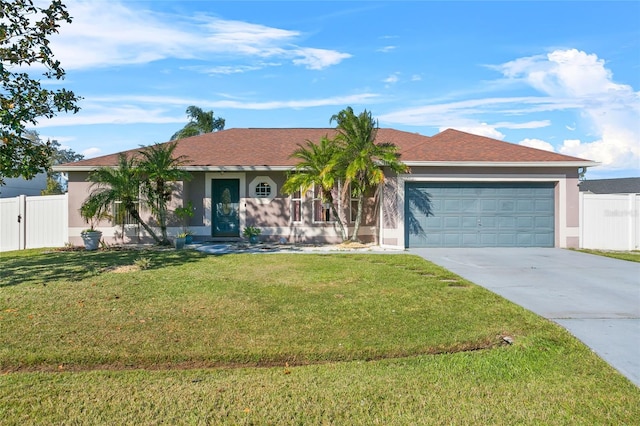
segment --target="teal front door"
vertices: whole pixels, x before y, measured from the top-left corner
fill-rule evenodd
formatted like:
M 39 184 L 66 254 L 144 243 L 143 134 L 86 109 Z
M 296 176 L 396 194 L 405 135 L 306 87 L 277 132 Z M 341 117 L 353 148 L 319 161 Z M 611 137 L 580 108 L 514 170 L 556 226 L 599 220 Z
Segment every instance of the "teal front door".
M 213 220 L 212 233 L 213 237 L 240 237 L 239 220 L 239 179 L 212 179 L 212 216 Z

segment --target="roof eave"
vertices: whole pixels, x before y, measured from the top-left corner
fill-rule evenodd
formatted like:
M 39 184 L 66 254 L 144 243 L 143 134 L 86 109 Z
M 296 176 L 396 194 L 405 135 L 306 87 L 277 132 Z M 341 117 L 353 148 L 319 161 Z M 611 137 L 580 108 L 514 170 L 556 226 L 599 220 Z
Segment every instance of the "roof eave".
M 236 165 L 234 166 L 184 166 L 180 168 L 183 170 L 193 172 L 215 172 L 248 171 L 287 171 L 292 169 L 296 166 L 282 166 L 254 165 L 246 166 Z M 114 165 L 108 166 L 86 165 L 76 166 L 69 165 L 67 166 L 53 166 L 53 171 L 58 172 L 90 172 L 98 169 L 102 167 L 111 167 L 115 168 L 118 167 Z
M 586 161 L 547 161 L 513 162 L 477 161 L 406 161 L 403 163 L 410 167 L 498 167 L 502 168 L 515 167 L 538 168 L 579 167 L 593 167 L 601 164 L 600 162 Z M 181 169 L 192 172 L 226 172 L 259 171 L 288 171 L 296 167 L 292 165 L 288 166 L 281 165 L 277 166 L 261 165 L 236 165 L 232 166 L 185 166 Z M 105 166 L 86 165 L 76 166 L 69 165 L 65 166 L 53 166 L 53 171 L 58 172 L 90 172 Z
M 405 161 L 404 163 L 410 167 L 498 167 L 502 168 L 513 167 L 539 168 L 542 167 L 547 168 L 570 167 L 593 167 L 601 164 L 600 162 L 586 161 L 511 161 L 507 162 L 489 161 Z

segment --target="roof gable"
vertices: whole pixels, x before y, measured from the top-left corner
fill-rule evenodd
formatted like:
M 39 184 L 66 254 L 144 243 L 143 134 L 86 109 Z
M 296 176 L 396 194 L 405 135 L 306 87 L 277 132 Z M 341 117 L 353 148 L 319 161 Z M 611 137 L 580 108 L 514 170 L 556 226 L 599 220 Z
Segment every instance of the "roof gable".
M 179 140 L 174 155 L 187 157 L 190 161 L 187 165 L 187 169 L 288 169 L 295 165 L 297 161 L 289 156 L 300 145 L 308 141 L 317 142 L 323 137 L 334 137 L 337 131 L 333 128 L 233 128 L 226 130 L 196 136 Z M 446 130 L 432 137 L 388 128 L 380 128 L 377 134 L 376 142 L 389 142 L 398 146 L 402 161 L 410 163 L 449 163 L 453 162 L 488 163 L 566 162 L 575 163 L 576 167 L 596 164 L 582 159 L 513 144 L 451 129 Z M 119 153 L 118 153 L 58 166 L 56 170 L 81 170 L 104 166 L 115 166 Z M 141 148 L 123 152 L 128 155 L 135 155 Z

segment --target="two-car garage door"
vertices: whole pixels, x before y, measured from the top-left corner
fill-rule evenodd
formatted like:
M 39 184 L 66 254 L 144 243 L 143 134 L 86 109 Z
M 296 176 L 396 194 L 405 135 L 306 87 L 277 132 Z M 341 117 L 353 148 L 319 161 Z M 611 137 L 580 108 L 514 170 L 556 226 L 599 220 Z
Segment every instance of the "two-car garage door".
M 407 182 L 405 203 L 405 243 L 407 247 L 554 247 L 554 233 L 554 183 L 517 182 L 485 183 L 455 182 Z

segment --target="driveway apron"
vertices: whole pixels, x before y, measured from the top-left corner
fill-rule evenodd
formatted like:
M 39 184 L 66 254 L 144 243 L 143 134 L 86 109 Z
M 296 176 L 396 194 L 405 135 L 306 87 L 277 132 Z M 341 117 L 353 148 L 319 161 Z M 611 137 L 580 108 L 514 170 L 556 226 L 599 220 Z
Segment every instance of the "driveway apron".
M 630 262 L 562 249 L 540 248 L 426 248 L 422 249 L 410 249 L 410 253 L 416 254 L 504 297 L 505 298 L 561 325 L 634 383 L 640 387 L 640 263 Z

